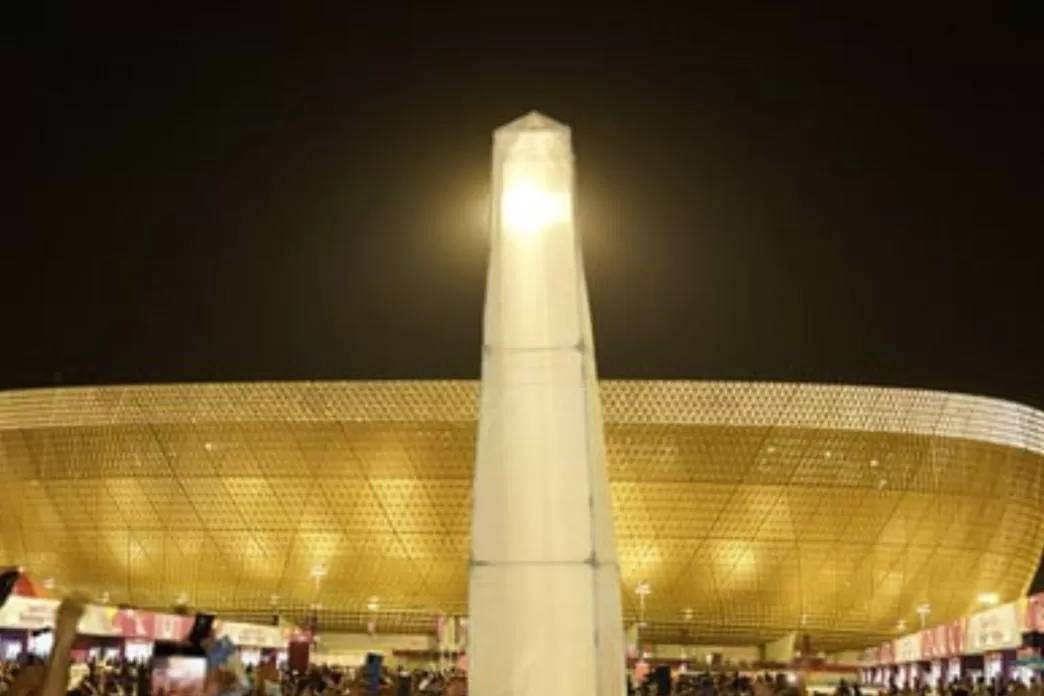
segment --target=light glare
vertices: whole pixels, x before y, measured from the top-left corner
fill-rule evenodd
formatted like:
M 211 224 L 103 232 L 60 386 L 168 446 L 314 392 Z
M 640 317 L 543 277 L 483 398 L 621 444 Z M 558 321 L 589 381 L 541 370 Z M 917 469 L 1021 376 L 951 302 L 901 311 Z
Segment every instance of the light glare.
M 569 195 L 550 191 L 530 181 L 521 181 L 505 188 L 501 202 L 501 212 L 503 225 L 508 231 L 531 235 L 540 232 L 549 226 L 567 221 L 571 211 Z

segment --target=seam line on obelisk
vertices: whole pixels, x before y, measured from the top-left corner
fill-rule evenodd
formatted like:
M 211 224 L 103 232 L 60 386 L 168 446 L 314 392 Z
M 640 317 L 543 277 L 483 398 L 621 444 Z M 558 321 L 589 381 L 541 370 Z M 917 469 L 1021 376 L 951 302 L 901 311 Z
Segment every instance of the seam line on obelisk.
M 582 342 L 575 344 L 562 344 L 555 346 L 532 346 L 510 347 L 499 347 L 488 344 L 483 344 L 483 353 L 491 353 L 495 351 L 506 354 L 523 353 L 543 353 L 566 352 L 584 352 L 584 345 Z

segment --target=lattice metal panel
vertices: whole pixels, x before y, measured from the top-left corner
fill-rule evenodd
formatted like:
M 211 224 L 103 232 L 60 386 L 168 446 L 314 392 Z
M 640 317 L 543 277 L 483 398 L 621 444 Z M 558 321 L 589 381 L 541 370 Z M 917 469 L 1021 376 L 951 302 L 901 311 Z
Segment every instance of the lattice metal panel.
M 430 631 L 435 612 L 464 613 L 477 384 L 469 382 L 373 382 L 163 386 L 25 391 L 0 394 L 0 564 L 19 563 L 63 586 L 84 586 L 120 602 L 163 608 L 184 593 L 195 604 L 258 620 L 271 615 L 275 594 L 280 612 L 300 620 L 317 611 L 324 627 L 363 631 L 371 598 L 378 597 L 380 631 Z M 605 382 L 602 389 L 626 612 L 636 619 L 635 585 L 645 580 L 654 588 L 647 602 L 649 640 L 707 643 L 768 641 L 791 630 L 810 634 L 816 650 L 870 643 L 893 633 L 900 618 L 914 625 L 917 605 L 931 603 L 933 621 L 967 612 L 979 591 L 997 592 L 1006 600 L 1025 590 L 1044 542 L 1044 414 L 1021 406 L 980 398 L 903 390 L 770 384 L 659 382 Z

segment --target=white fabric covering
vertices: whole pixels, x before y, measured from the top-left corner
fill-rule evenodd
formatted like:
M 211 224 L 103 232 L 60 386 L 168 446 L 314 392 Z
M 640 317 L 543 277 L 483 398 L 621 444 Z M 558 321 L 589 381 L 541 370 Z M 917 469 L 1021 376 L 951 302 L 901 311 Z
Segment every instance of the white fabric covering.
M 626 692 L 619 567 L 617 563 L 589 309 L 579 241 L 573 219 L 574 174 L 570 130 L 534 112 L 500 129 L 494 134 L 492 239 L 485 311 L 481 397 L 475 473 L 469 605 L 469 694 L 482 695 L 546 696 L 552 692 L 573 696 L 620 696 Z

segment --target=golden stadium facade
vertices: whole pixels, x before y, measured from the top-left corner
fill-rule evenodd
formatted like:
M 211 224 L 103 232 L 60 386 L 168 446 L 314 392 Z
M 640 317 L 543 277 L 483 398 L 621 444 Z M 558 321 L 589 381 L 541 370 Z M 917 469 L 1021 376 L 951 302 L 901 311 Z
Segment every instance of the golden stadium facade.
M 434 614 L 466 612 L 468 534 L 478 385 L 473 381 L 272 383 L 48 389 L 0 393 L 0 565 L 19 564 L 60 587 L 83 586 L 118 603 L 168 608 L 181 596 L 194 605 L 254 619 L 278 610 L 298 621 L 317 611 L 322 629 L 363 630 L 377 601 L 380 632 L 432 631 Z M 918 606 L 929 604 L 933 623 L 973 610 L 978 593 L 995 592 L 1005 601 L 1025 592 L 1044 548 L 1044 414 L 1024 406 L 983 398 L 911 390 L 783 384 L 609 381 L 601 384 L 626 614 L 637 619 L 636 585 L 648 581 L 646 642 L 756 643 L 795 631 L 809 634 L 817 651 L 869 644 L 896 633 L 900 620 L 916 626 Z

